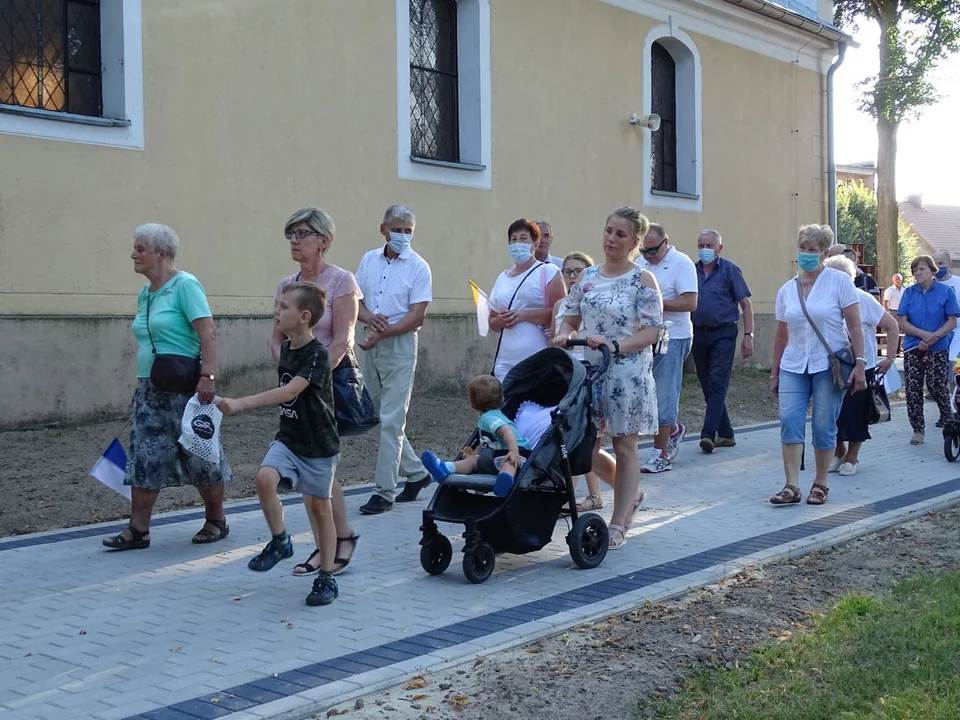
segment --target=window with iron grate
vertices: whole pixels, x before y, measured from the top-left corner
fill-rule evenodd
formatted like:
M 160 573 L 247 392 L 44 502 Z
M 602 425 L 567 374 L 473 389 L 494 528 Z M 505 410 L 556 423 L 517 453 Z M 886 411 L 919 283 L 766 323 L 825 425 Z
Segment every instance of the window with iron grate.
M 100 0 L 0 0 L 0 104 L 97 117 L 103 115 L 101 56 Z
M 676 63 L 668 50 L 660 42 L 653 42 L 651 49 L 651 112 L 660 116 L 661 122 L 659 130 L 653 133 L 651 139 L 651 189 L 669 192 L 677 192 L 677 135 L 676 130 L 677 100 Z
M 411 155 L 415 157 L 455 163 L 460 161 L 458 81 L 457 0 L 410 0 L 409 12 L 410 60 L 410 109 Z

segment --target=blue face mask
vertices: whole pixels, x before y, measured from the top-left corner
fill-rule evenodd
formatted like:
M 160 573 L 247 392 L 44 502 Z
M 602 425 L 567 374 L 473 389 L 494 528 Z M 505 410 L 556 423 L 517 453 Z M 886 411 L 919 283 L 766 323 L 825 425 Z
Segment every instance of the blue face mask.
M 699 259 L 706 265 L 712 263 L 716 258 L 716 253 L 713 249 L 709 248 L 703 248 L 698 250 Z
M 941 268 L 936 272 L 935 276 L 937 279 L 941 279 L 941 280 L 946 277 L 948 270 L 948 268 Z
M 413 235 L 394 232 L 389 232 L 389 236 L 388 247 L 399 255 L 404 253 L 410 247 Z
M 820 253 L 812 253 L 798 252 L 798 265 L 801 270 L 811 272 L 817 269 L 820 259 Z
M 532 244 L 528 243 L 514 243 L 507 246 L 510 256 L 516 264 L 520 265 L 528 261 L 533 257 L 532 250 Z

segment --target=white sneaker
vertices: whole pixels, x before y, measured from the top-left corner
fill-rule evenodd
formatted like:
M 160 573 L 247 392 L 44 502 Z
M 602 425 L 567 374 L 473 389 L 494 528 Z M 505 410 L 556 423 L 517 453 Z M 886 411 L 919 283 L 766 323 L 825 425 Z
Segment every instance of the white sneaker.
M 844 464 L 842 458 L 832 457 L 830 463 L 828 472 L 831 473 L 838 472 L 843 464 Z
M 679 445 L 685 437 L 687 429 L 683 424 L 678 421 L 676 431 L 671 434 L 668 440 L 667 449 L 667 457 L 671 462 L 677 455 L 679 451 Z
M 641 472 L 646 473 L 659 473 L 671 470 L 672 468 L 672 462 L 667 458 L 662 456 L 658 450 L 650 456 L 646 462 L 641 468 Z
M 859 463 L 851 463 L 845 462 L 839 466 L 838 474 L 842 476 L 855 476 L 858 472 L 858 467 Z

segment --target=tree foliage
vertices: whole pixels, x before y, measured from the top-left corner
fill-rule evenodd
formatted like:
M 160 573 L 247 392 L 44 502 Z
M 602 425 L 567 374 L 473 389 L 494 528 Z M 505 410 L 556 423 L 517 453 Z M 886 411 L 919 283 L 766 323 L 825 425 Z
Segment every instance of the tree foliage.
M 872 265 L 876 264 L 877 214 L 877 199 L 875 193 L 864 185 L 862 181 L 844 182 L 837 187 L 837 241 L 846 245 L 857 244 L 864 244 L 864 260 L 866 264 Z
M 881 29 L 880 67 L 879 75 L 863 80 L 860 109 L 874 118 L 894 123 L 919 115 L 922 109 L 939 101 L 940 95 L 931 78 L 932 71 L 942 59 L 960 50 L 960 0 L 835 0 L 835 22 L 842 28 L 855 31 L 862 20 L 876 21 Z

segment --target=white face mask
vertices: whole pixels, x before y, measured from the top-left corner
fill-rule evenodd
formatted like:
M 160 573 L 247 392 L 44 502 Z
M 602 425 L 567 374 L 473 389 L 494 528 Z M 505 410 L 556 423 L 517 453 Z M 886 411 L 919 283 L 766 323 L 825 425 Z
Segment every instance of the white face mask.
M 399 233 L 390 231 L 389 234 L 389 239 L 388 244 L 391 249 L 398 254 L 401 254 L 407 250 L 411 245 L 413 235 L 411 234 Z
M 533 257 L 532 250 L 532 244 L 528 243 L 515 243 L 508 245 L 508 252 L 516 264 L 522 264 L 528 261 Z

